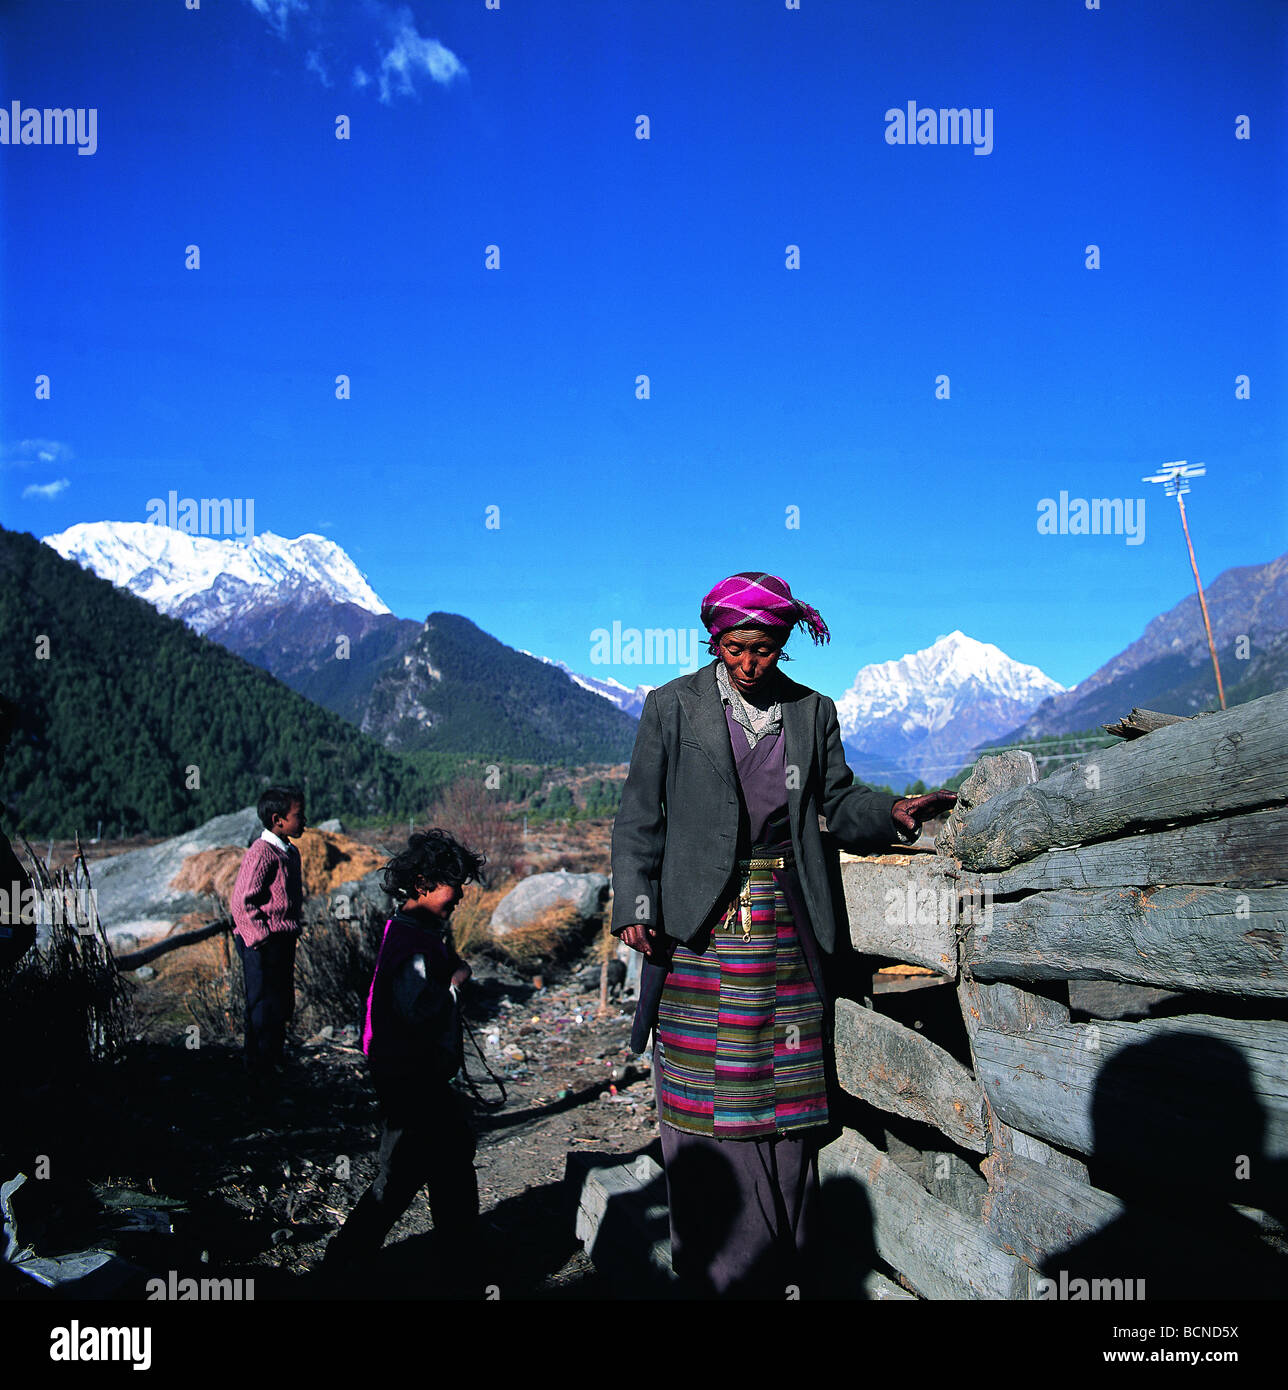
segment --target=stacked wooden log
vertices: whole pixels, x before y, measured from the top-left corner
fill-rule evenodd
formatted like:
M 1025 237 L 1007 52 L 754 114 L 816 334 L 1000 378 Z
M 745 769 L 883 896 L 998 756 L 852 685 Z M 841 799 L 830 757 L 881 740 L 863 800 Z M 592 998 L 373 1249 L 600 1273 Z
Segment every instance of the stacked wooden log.
M 866 1188 L 877 1253 L 923 1298 L 1049 1298 L 1060 1261 L 1106 1259 L 1108 1232 L 1129 1230 L 1139 1243 L 1144 1203 L 1184 1230 L 1187 1218 L 1247 1255 L 1248 1280 L 1263 1289 L 1283 1265 L 1274 1259 L 1288 1155 L 1288 691 L 1226 711 L 1179 721 L 1138 717 L 1123 722 L 1136 735 L 1042 781 L 1022 754 L 984 761 L 965 787 L 933 860 L 888 855 L 842 866 L 854 946 L 867 954 L 929 966 L 955 985 L 970 1052 L 969 1068 L 936 1041 L 852 1000 L 837 1003 L 837 1071 L 843 1088 L 880 1111 L 930 1126 L 945 1138 L 938 1169 L 975 1162 L 988 1182 L 980 1219 L 974 1219 L 852 1129 L 823 1151 L 824 1181 L 856 1180 Z M 1116 981 L 1183 992 L 1167 1000 L 1168 1018 L 1074 1021 L 1067 1000 L 1070 980 Z M 1250 1229 L 1268 1237 L 1265 1266 Z M 1133 1273 L 1107 1268 L 1103 1285 Z

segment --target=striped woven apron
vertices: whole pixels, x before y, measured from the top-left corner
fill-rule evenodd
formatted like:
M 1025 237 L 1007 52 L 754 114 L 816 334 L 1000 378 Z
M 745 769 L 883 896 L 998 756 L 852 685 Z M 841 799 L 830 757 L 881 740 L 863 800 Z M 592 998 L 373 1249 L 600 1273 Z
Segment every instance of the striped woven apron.
M 823 1006 L 801 950 L 793 916 L 775 871 L 792 862 L 790 848 L 754 845 L 750 859 L 739 861 L 739 894 L 700 953 L 678 942 L 659 1003 L 657 1019 L 658 1055 L 657 1096 L 661 1120 L 680 1130 L 720 1138 L 763 1138 L 828 1122 L 822 1034 Z

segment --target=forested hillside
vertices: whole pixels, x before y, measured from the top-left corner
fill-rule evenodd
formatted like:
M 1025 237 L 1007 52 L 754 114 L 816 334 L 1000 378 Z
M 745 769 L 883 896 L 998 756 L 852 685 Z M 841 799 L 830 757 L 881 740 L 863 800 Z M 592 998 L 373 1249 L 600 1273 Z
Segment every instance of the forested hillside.
M 638 722 L 607 700 L 576 685 L 561 669 L 508 647 L 459 614 L 432 613 L 414 643 L 374 686 L 362 728 L 392 748 L 406 750 L 427 749 L 473 755 L 499 763 L 506 759 L 547 764 L 618 763 L 629 760 Z
M 21 722 L 0 775 L 0 789 L 14 824 L 30 836 L 93 832 L 100 818 L 106 834 L 173 834 L 256 799 L 263 787 L 277 780 L 308 784 L 310 818 L 419 814 L 439 781 L 425 763 L 417 768 L 267 674 L 59 555 L 29 534 L 0 530 L 0 692 L 21 706 Z

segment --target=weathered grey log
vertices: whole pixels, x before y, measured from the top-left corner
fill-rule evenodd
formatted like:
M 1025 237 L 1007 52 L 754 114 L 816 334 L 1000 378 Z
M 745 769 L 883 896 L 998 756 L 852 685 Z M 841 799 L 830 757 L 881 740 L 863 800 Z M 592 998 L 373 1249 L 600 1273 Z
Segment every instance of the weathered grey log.
M 835 1010 L 835 1051 L 838 1080 L 848 1092 L 881 1109 L 934 1126 L 961 1148 L 982 1153 L 987 1150 L 979 1084 L 967 1069 L 943 1049 L 912 1029 L 847 999 L 839 999 Z
M 1074 1157 L 1021 1130 L 1002 1125 L 999 1119 L 997 1124 L 1005 1129 L 1009 1139 L 1007 1151 L 1028 1159 L 1063 1175 L 1072 1181 L 1081 1184 L 1090 1181 L 1087 1165 Z M 993 1148 L 992 1153 L 1000 1152 L 998 1148 Z
M 1133 707 L 1129 715 L 1124 717 L 1115 723 L 1102 725 L 1106 732 L 1114 736 L 1130 740 L 1142 737 L 1159 728 L 1182 721 L 1186 717 Z
M 971 995 L 972 1008 L 967 1013 L 968 1036 L 973 1032 L 972 1025 L 997 1031 L 1025 1032 L 1040 1024 L 1066 1024 L 1069 1019 L 1069 1008 L 1063 1003 L 1007 983 L 983 983 L 975 981 L 976 988 Z
M 906 1142 L 895 1132 L 886 1127 L 882 1146 L 886 1155 L 903 1171 L 916 1180 L 933 1197 L 974 1220 L 983 1220 L 983 1199 L 987 1190 L 987 1183 L 979 1168 L 953 1150 L 943 1149 L 919 1149 Z
M 1111 979 L 1182 990 L 1199 990 L 1273 998 L 1288 997 L 1288 962 L 1284 955 L 1288 932 L 1288 888 L 1236 888 L 1186 885 L 1151 889 L 1064 890 L 1034 894 L 1014 903 L 994 903 L 991 925 L 966 931 L 963 960 L 975 976 L 982 979 Z
M 916 1296 L 888 1279 L 876 1271 L 869 1271 L 863 1281 L 862 1287 L 868 1299 L 872 1301 L 917 1301 Z
M 1022 1262 L 993 1243 L 981 1222 L 971 1220 L 928 1194 L 917 1182 L 853 1130 L 847 1129 L 820 1153 L 819 1174 L 828 1183 L 839 1180 L 856 1180 L 866 1191 L 873 1218 L 875 1248 L 883 1260 L 901 1274 L 921 1296 L 930 1299 L 1016 1299 L 1028 1296 L 1028 1282 Z
M 1146 739 L 1102 750 L 1042 781 L 996 795 L 966 815 L 952 849 L 957 861 L 968 871 L 1004 870 L 1053 846 L 1081 844 L 1136 828 L 1260 808 L 1288 801 L 1288 690 L 1225 711 L 1196 717 L 1155 731 Z
M 1049 849 L 1003 873 L 982 875 L 973 881 L 993 898 L 1057 888 L 1092 888 L 1143 887 L 1163 883 L 1211 883 L 1256 884 L 1288 883 L 1288 805 L 1262 810 L 1137 834 L 1070 849 Z
M 1098 979 L 1094 980 L 1069 980 L 1068 985 L 1070 1012 L 1082 1012 L 1097 1020 L 1139 1019 L 1148 1017 L 1161 1005 L 1169 1001 L 1184 998 L 1181 992 L 1129 983 Z
M 1232 1093 L 1223 1053 L 1208 1067 L 1200 1057 L 1191 1074 L 1179 1079 L 1167 1048 L 1139 1062 L 1146 1074 L 1134 1077 L 1130 1095 L 1115 1091 L 1112 1100 L 1119 1114 L 1157 1115 L 1160 1128 L 1186 1124 L 1197 1134 L 1222 1133 L 1234 1141 L 1254 1104 L 1265 1117 L 1264 1149 L 1273 1159 L 1288 1156 L 1288 1025 L 1282 1022 L 1229 1020 L 1207 1015 L 1186 1015 L 1168 1019 L 1080 1024 L 1037 1024 L 1020 1035 L 980 1028 L 972 1040 L 977 1073 L 993 1110 L 1005 1124 L 1079 1153 L 1090 1154 L 1094 1147 L 1092 1108 L 1100 1071 L 1121 1049 L 1137 1043 L 1196 1034 L 1237 1049 L 1247 1066 L 1250 1095 Z M 1184 1086 L 1185 1095 L 1177 1100 L 1177 1086 Z
M 953 855 L 955 843 L 965 819 L 971 810 L 997 795 L 1038 780 L 1037 766 L 1033 754 L 1022 750 L 1008 750 L 1003 753 L 981 757 L 968 777 L 959 789 L 957 802 L 935 837 L 935 848 L 938 855 L 948 857 Z
M 204 941 L 220 933 L 232 930 L 232 921 L 221 920 L 176 936 L 166 937 L 151 945 L 112 957 L 119 971 L 134 970 L 169 952 Z
M 987 1183 L 983 1174 L 955 1152 L 927 1150 L 923 1155 L 922 1184 L 933 1197 L 973 1220 L 983 1220 Z
M 975 1053 L 975 1038 L 981 1028 L 1007 1032 L 1024 1032 L 1039 1024 L 1067 1025 L 1070 1011 L 1063 1004 L 1005 983 L 986 984 L 964 973 L 958 989 L 959 1003 L 971 1048 L 975 1076 L 981 1075 Z M 988 1129 L 989 1153 L 1014 1152 L 1048 1166 L 1080 1182 L 1087 1182 L 1087 1165 L 1043 1140 L 1007 1125 L 992 1106 L 987 1090 L 981 1087 L 984 1092 L 984 1117 Z
M 984 1161 L 989 1187 L 983 1202 L 983 1217 L 990 1234 L 1005 1249 L 1037 1267 L 1053 1254 L 1108 1224 L 1122 1211 L 1123 1203 L 1116 1197 L 1059 1170 L 1013 1152 L 999 1151 Z
M 1106 888 L 1180 883 L 1258 885 L 1288 882 L 1288 805 L 1157 831 L 1137 834 L 1068 849 L 1049 849 L 1003 873 L 982 875 L 975 881 L 991 898 L 1063 888 Z
M 950 867 L 943 860 L 932 854 L 889 854 L 842 862 L 841 869 L 852 944 L 861 952 L 930 968 L 950 978 L 956 978 L 958 905 L 957 886 Z

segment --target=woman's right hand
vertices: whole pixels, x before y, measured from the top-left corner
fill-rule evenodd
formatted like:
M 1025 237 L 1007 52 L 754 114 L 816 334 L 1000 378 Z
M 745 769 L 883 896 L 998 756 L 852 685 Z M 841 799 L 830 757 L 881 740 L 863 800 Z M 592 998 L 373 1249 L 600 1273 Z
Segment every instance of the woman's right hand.
M 651 956 L 656 929 L 638 924 L 632 924 L 624 929 L 621 934 L 621 939 L 631 948 L 641 952 L 647 957 Z

